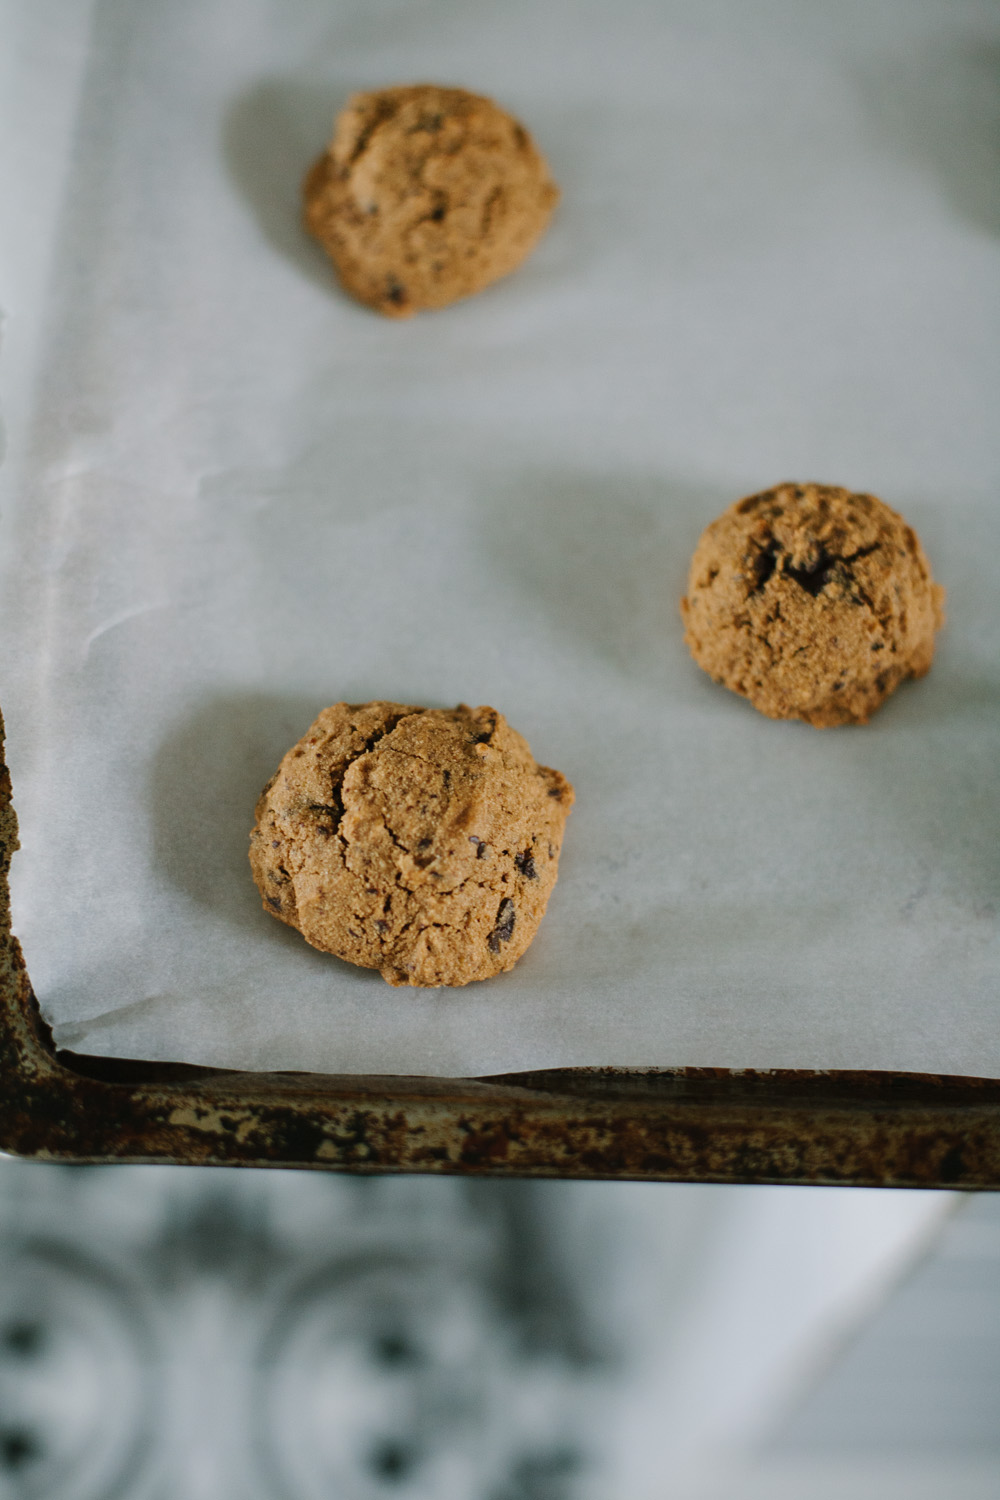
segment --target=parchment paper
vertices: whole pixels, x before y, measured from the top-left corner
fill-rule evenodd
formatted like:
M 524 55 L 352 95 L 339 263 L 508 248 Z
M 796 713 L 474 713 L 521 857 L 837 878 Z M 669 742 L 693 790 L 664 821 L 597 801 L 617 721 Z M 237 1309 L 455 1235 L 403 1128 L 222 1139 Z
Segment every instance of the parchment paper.
M 966 0 L 745 4 L 264 0 L 97 4 L 53 228 L 31 399 L 10 412 L 3 515 L 3 701 L 23 844 L 13 871 L 17 932 L 56 1041 L 79 1050 L 241 1067 L 450 1074 L 587 1064 L 894 1068 L 999 1075 L 996 534 L 1000 185 L 994 136 L 1000 15 Z M 245 857 L 255 797 L 283 752 L 327 703 L 378 697 L 437 705 L 493 703 L 577 789 L 558 885 L 537 942 L 512 974 L 462 991 L 400 991 L 317 952 L 262 912 Z M 790 477 L 874 490 L 914 523 L 949 594 L 949 620 L 931 676 L 900 691 L 867 728 L 825 731 L 767 721 L 694 668 L 683 645 L 677 603 L 700 530 L 735 497 Z M 298 223 L 299 181 L 351 90 L 422 79 L 490 93 L 532 129 L 565 194 L 550 234 L 524 269 L 476 299 L 398 325 L 350 303 Z M 46 49 L 24 64 L 55 89 Z M 15 323 L 18 285 L 3 295 Z

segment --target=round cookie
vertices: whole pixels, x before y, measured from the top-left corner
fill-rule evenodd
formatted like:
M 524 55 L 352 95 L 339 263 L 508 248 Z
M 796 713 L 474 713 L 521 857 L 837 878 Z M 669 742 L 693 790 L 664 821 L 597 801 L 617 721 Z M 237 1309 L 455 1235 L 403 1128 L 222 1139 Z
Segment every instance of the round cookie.
M 565 821 L 573 801 L 573 789 L 559 772 L 536 764 L 525 741 L 490 707 L 432 710 L 386 702 L 337 704 L 323 711 L 301 741 L 290 749 L 258 801 L 250 848 L 250 864 L 266 910 L 299 930 L 310 944 L 355 964 L 379 970 L 390 985 L 459 986 L 512 968 L 534 938 L 556 880 Z
M 931 580 L 929 565 L 917 536 L 899 515 L 874 496 L 831 486 L 787 483 L 739 501 L 705 529 L 691 563 L 687 597 L 680 601 L 686 640 L 696 662 L 717 681 L 745 697 L 769 718 L 799 718 L 817 727 L 865 722 L 904 679 L 923 676 L 932 664 L 935 630 L 943 624 L 944 590 Z
M 490 100 L 458 89 L 418 84 L 353 95 L 336 122 L 332 143 L 308 174 L 304 186 L 306 226 L 332 258 L 343 286 L 362 302 L 391 317 L 405 317 L 420 309 L 441 307 L 472 294 L 515 269 L 525 259 L 543 233 L 560 194 L 541 155 L 523 127 Z

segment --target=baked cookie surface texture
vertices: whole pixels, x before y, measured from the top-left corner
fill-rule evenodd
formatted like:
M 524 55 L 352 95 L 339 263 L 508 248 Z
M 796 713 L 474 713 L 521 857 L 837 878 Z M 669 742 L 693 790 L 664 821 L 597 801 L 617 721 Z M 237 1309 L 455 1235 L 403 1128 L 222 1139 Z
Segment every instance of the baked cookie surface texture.
M 341 702 L 323 711 L 301 741 L 290 749 L 259 799 L 250 848 L 250 864 L 266 910 L 300 931 L 310 944 L 352 963 L 379 970 L 390 985 L 460 986 L 512 968 L 534 937 L 555 884 L 565 821 L 573 801 L 573 789 L 560 773 L 535 763 L 527 744 L 491 707 L 429 710 L 385 701 L 353 706 Z
M 416 84 L 354 95 L 336 121 L 332 143 L 308 174 L 304 186 L 306 226 L 331 257 L 344 287 L 362 302 L 390 317 L 405 317 L 420 309 L 438 308 L 476 292 L 518 267 L 544 232 L 559 195 L 544 160 L 522 126 L 490 100 L 458 89 Z
M 866 721 L 903 680 L 923 676 L 932 663 L 935 631 L 943 624 L 944 590 L 932 581 L 929 564 L 916 534 L 898 514 L 874 496 L 825 485 L 788 483 L 737 502 L 704 531 L 691 562 L 687 596 L 681 603 L 686 639 L 695 661 L 715 680 L 749 699 L 758 710 L 772 718 L 797 718 L 820 728 Z

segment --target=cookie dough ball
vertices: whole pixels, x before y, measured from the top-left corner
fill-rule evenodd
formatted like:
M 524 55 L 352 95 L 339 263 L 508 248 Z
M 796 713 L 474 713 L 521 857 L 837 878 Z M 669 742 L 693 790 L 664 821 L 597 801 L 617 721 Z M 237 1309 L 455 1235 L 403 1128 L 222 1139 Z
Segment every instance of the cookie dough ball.
M 525 259 L 545 230 L 559 193 L 538 150 L 525 129 L 490 100 L 458 89 L 416 84 L 354 95 L 338 118 L 332 142 L 305 180 L 305 224 L 330 256 L 346 289 L 362 302 L 391 317 L 405 317 L 420 309 L 441 307 L 472 294 L 515 269 Z
M 681 603 L 688 645 L 696 662 L 718 682 L 748 698 L 759 711 L 772 718 L 799 718 L 819 728 L 866 721 L 905 678 L 924 676 L 932 663 L 935 630 L 943 624 L 944 589 L 934 583 L 918 537 L 899 515 L 874 496 L 825 485 L 788 483 L 737 502 L 704 531 L 692 560 L 687 596 Z
M 556 881 L 564 825 L 575 794 L 561 773 L 536 764 L 525 741 L 490 707 L 429 710 L 385 701 L 360 705 L 336 704 L 320 714 L 303 739 L 288 752 L 258 801 L 250 851 L 251 867 L 266 910 L 299 930 L 310 944 L 357 965 L 378 969 L 391 985 L 459 986 L 510 969 L 531 944 Z

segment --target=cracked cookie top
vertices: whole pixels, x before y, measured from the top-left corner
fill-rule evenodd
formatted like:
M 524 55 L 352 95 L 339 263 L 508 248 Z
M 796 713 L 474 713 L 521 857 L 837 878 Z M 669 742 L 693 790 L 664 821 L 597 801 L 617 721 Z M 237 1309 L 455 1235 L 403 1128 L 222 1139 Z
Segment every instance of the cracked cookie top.
M 527 744 L 491 707 L 432 710 L 386 702 L 357 705 L 339 703 L 323 711 L 300 742 L 291 748 L 259 799 L 250 848 L 251 867 L 266 910 L 299 930 L 310 944 L 350 962 L 379 970 L 391 985 L 461 985 L 511 968 L 533 939 L 556 881 L 565 821 L 573 801 L 573 789 L 560 773 L 535 763 Z
M 825 485 L 788 483 L 738 501 L 704 531 L 692 560 L 687 595 L 680 604 L 688 644 L 695 661 L 719 683 L 748 698 L 761 712 L 773 718 L 799 718 L 817 727 L 864 722 L 905 678 L 923 676 L 932 664 L 935 630 L 943 624 L 944 590 L 933 582 L 921 543 L 902 517 L 874 496 Z
M 346 289 L 361 301 L 390 317 L 405 317 L 417 310 L 440 307 L 476 292 L 519 266 L 543 233 L 559 195 L 544 160 L 524 128 L 490 100 L 458 89 L 416 84 L 354 95 L 338 118 L 330 147 L 310 170 L 304 185 L 306 226 L 329 254 Z

